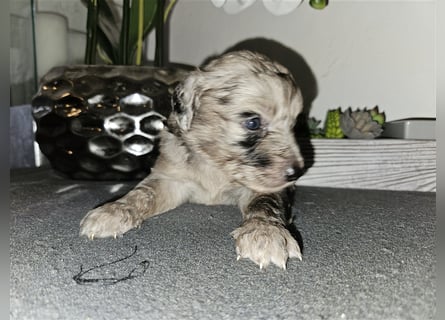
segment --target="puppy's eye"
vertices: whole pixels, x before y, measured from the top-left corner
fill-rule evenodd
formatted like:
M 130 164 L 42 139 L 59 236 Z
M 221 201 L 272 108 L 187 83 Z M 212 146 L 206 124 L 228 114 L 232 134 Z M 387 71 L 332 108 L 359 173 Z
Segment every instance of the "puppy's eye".
M 247 129 L 252 130 L 257 130 L 261 128 L 261 121 L 260 117 L 254 117 L 245 121 L 244 125 Z

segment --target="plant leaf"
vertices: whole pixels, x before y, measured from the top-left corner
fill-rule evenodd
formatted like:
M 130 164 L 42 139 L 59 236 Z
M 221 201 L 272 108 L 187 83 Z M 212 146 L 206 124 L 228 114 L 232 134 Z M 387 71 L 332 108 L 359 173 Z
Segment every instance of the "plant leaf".
M 130 12 L 130 0 L 125 0 L 123 1 L 122 18 L 122 22 L 120 34 L 119 51 L 119 63 L 125 65 L 130 64 L 129 57 L 127 56 L 128 52 L 128 40 Z
M 98 5 L 97 1 L 93 0 L 88 0 L 90 1 L 84 3 L 87 5 L 87 15 L 86 38 L 86 44 L 84 62 L 86 64 L 91 64 L 95 63 L 96 52 L 97 42 L 97 33 Z
M 119 42 L 120 29 L 121 21 L 118 9 L 113 1 L 102 0 L 100 1 L 99 16 L 99 27 L 103 32 L 108 39 L 111 44 L 117 49 Z
M 99 15 L 97 23 L 99 27 L 103 32 L 109 40 L 109 41 L 113 46 L 117 47 L 119 40 L 119 36 L 120 32 L 119 28 L 121 24 L 119 11 L 117 7 L 113 1 L 103 0 L 97 0 L 99 9 Z M 82 3 L 88 7 L 88 0 L 81 0 Z
M 137 0 L 133 0 L 130 10 L 129 28 L 128 41 L 128 56 L 131 62 L 136 49 L 138 34 L 138 19 L 139 5 Z M 144 19 L 143 34 L 143 39 L 145 39 L 148 34 L 154 27 L 155 16 L 158 3 L 157 1 L 152 0 L 150 1 L 144 1 L 143 14 Z
M 119 57 L 118 48 L 112 45 L 108 38 L 103 31 L 99 28 L 97 31 L 97 37 L 98 53 L 100 57 L 105 63 L 110 64 L 120 64 L 119 61 Z
M 97 0 L 98 15 L 95 19 L 93 13 L 94 7 L 89 3 L 93 0 L 80 0 L 88 9 L 88 17 L 91 17 L 90 21 L 87 27 L 87 29 L 90 35 L 94 27 L 95 30 L 92 41 L 87 42 L 85 63 L 95 63 L 96 51 L 93 42 L 96 43 L 100 51 L 100 55 L 103 60 L 109 63 L 111 60 L 114 64 L 118 63 L 117 49 L 119 42 L 119 34 L 120 18 L 118 10 L 114 2 L 105 0 Z

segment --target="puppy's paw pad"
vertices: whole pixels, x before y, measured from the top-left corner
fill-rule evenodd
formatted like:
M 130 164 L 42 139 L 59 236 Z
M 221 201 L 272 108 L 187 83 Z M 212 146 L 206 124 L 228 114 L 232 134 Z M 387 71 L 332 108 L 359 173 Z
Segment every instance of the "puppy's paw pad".
M 141 224 L 141 221 L 137 220 L 132 212 L 132 208 L 123 204 L 115 203 L 110 203 L 90 211 L 80 222 L 80 236 L 87 236 L 91 241 L 95 238 L 113 237 L 116 238 L 121 236 L 129 230 Z
M 272 263 L 285 270 L 288 258 L 295 258 L 302 259 L 300 249 L 297 242 L 286 228 L 280 224 L 262 219 L 255 219 L 246 220 L 243 225 L 232 232 L 232 235 L 236 242 L 237 260 L 243 258 L 247 258 L 259 265 L 260 269 L 264 269 L 271 263 Z

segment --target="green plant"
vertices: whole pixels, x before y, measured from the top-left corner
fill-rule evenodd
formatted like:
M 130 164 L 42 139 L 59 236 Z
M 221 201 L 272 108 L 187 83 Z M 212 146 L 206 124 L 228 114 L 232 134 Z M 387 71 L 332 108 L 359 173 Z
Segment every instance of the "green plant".
M 324 133 L 323 129 L 318 126 L 321 124 L 321 120 L 317 120 L 315 117 L 311 117 L 307 119 L 307 123 L 311 139 L 312 138 L 322 138 L 324 137 Z
M 346 137 L 354 139 L 372 139 L 378 137 L 383 132 L 383 128 L 385 121 L 385 113 L 379 111 L 378 106 L 375 106 L 373 109 L 369 110 L 367 108 L 361 109 L 356 109 L 354 112 L 351 107 L 350 107 L 341 114 L 340 119 L 340 127 Z
M 380 112 L 378 106 L 375 106 L 373 109 L 369 110 L 371 116 L 373 120 L 374 121 L 375 121 L 380 125 L 384 125 L 386 118 L 385 114 L 384 112 Z
M 87 7 L 88 14 L 87 19 L 87 39 L 84 63 L 89 64 L 95 64 L 97 55 L 105 64 L 119 64 L 126 65 L 133 64 L 140 65 L 142 62 L 142 52 L 143 42 L 151 31 L 156 30 L 155 58 L 154 64 L 157 66 L 163 66 L 164 33 L 163 27 L 176 1 L 177 0 L 171 0 L 166 7 L 166 0 L 122 0 L 122 19 L 120 16 L 114 2 L 107 0 L 81 0 Z
M 314 9 L 324 9 L 328 4 L 328 0 L 310 0 L 309 3 Z
M 323 128 L 319 128 L 321 121 L 313 117 L 307 119 L 307 123 L 311 138 L 322 138 L 341 139 L 346 137 L 353 139 L 372 139 L 378 137 L 383 130 L 386 119 L 385 112 L 380 112 L 377 105 L 373 109 L 369 110 L 367 108 L 352 110 L 351 106 L 343 112 L 341 107 L 328 110 Z
M 335 109 L 328 110 L 325 122 L 325 138 L 332 138 L 339 139 L 344 138 L 344 134 L 340 126 L 340 117 L 342 113 L 340 106 L 339 108 Z

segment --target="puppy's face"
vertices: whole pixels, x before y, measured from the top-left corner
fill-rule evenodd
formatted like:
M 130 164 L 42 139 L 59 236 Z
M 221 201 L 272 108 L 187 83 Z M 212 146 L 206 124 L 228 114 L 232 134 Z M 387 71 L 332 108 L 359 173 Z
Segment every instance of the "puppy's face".
M 243 51 L 225 55 L 215 60 L 201 70 L 193 73 L 185 80 L 179 92 L 180 110 L 173 116 L 179 129 L 179 133 L 191 150 L 205 157 L 235 181 L 257 192 L 276 192 L 293 183 L 304 166 L 303 160 L 295 140 L 293 129 L 298 115 L 302 109 L 302 98 L 300 92 L 286 69 L 263 56 Z

